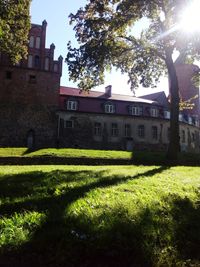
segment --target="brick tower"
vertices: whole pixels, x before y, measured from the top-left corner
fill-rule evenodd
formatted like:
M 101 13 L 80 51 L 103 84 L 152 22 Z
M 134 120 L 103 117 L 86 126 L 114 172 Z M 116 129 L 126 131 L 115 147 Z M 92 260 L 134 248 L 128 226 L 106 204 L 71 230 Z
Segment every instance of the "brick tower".
M 28 56 L 26 60 L 22 60 L 19 64 L 13 66 L 5 54 L 0 54 L 0 140 L 0 146 L 23 146 L 36 147 L 55 146 L 57 129 L 57 121 L 55 113 L 58 108 L 59 100 L 60 79 L 62 72 L 62 57 L 60 56 L 56 62 L 54 59 L 54 51 L 55 47 L 53 43 L 49 48 L 45 48 L 46 32 L 47 22 L 43 21 L 42 25 L 32 24 L 29 36 Z

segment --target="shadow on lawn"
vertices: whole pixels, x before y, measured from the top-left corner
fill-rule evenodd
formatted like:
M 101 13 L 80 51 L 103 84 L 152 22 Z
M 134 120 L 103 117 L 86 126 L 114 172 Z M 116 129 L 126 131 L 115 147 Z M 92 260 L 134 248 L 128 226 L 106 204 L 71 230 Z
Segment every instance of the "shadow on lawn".
M 165 171 L 168 167 L 161 167 L 133 176 L 126 177 L 120 176 L 111 176 L 101 177 L 106 173 L 87 171 L 74 172 L 54 171 L 49 173 L 35 172 L 19 175 L 8 176 L 0 179 L 0 197 L 13 199 L 18 198 L 17 202 L 13 204 L 9 203 L 0 206 L 0 212 L 1 216 L 11 216 L 17 212 L 32 211 L 45 212 L 47 218 L 43 225 L 34 232 L 29 242 L 22 245 L 17 249 L 10 246 L 0 248 L 0 267 L 39 267 L 43 266 L 48 267 L 70 267 L 74 266 L 81 267 L 121 267 L 152 266 L 156 254 L 163 253 L 164 257 L 163 262 L 160 266 L 173 266 L 166 264 L 166 257 L 175 253 L 172 249 L 172 243 L 176 248 L 181 257 L 186 258 L 198 259 L 198 255 L 197 248 L 200 243 L 200 227 L 198 223 L 200 219 L 200 209 L 193 206 L 189 199 L 179 199 L 175 195 L 170 197 L 170 210 L 161 210 L 157 207 L 147 207 L 142 211 L 137 220 L 133 220 L 128 214 L 126 210 L 122 207 L 103 212 L 101 215 L 96 217 L 94 222 L 88 220 L 86 213 L 76 217 L 69 216 L 66 212 L 68 207 L 77 200 L 83 197 L 93 189 L 104 188 L 120 184 L 132 179 L 138 179 L 143 176 L 150 177 L 157 173 Z M 55 195 L 56 188 L 63 183 L 68 183 L 72 181 L 78 182 L 74 188 L 65 188 L 64 192 L 60 195 Z M 172 219 L 169 223 L 167 219 L 168 212 L 171 212 Z M 160 252 L 160 248 L 164 249 L 169 247 L 169 251 Z M 193 235 L 193 229 L 196 229 Z M 166 243 L 168 239 L 169 244 Z

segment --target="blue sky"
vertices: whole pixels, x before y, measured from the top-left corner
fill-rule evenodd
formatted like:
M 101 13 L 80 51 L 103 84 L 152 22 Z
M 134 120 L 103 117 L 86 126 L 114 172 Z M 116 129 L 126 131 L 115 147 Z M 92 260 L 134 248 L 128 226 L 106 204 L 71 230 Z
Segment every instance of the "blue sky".
M 55 59 L 61 55 L 65 58 L 67 53 L 67 45 L 68 41 L 75 42 L 75 33 L 73 30 L 73 26 L 69 25 L 69 21 L 68 17 L 70 13 L 74 13 L 81 7 L 85 6 L 87 0 L 75 0 L 71 1 L 61 0 L 54 1 L 46 0 L 32 0 L 31 9 L 31 23 L 41 24 L 45 18 L 48 24 L 47 31 L 46 47 L 49 47 L 51 43 L 54 43 L 56 47 L 55 52 Z M 127 78 L 124 74 L 123 76 L 118 72 L 112 71 L 114 72 L 106 74 L 105 84 L 95 89 L 101 91 L 105 89 L 103 88 L 111 83 L 113 92 L 121 94 L 132 94 L 127 83 Z M 166 78 L 163 78 L 160 83 L 156 89 L 145 89 L 141 88 L 136 91 L 136 95 L 141 95 L 151 93 L 158 91 L 168 91 L 168 83 Z M 61 81 L 61 85 L 65 86 L 69 86 L 76 87 L 76 84 L 69 80 L 67 72 L 67 65 L 64 61 L 63 66 L 63 73 Z M 145 21 L 139 24 L 137 30 L 138 30 L 144 25 Z

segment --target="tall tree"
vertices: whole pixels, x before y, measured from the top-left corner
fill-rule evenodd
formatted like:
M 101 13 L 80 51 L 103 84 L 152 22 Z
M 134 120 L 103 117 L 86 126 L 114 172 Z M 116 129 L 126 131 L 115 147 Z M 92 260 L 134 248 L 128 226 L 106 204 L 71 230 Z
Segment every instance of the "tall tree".
M 171 107 L 170 132 L 170 142 L 167 155 L 169 159 L 176 159 L 179 149 L 179 91 L 174 59 L 173 61 L 173 55 L 175 51 L 179 54 L 176 62 L 193 62 L 194 58 L 198 58 L 200 53 L 199 38 L 196 34 L 186 34 L 181 24 L 181 16 L 185 8 L 191 4 L 194 0 L 108 0 L 88 0 L 88 4 L 84 8 L 80 8 L 77 13 L 70 15 L 71 23 L 75 23 L 76 38 L 80 45 L 79 48 L 73 48 L 69 42 L 68 47 L 68 52 L 66 60 L 68 64 L 69 74 L 72 80 L 76 81 L 79 80 L 79 87 L 87 90 L 103 83 L 105 70 L 109 70 L 113 66 L 128 74 L 130 86 L 133 91 L 141 84 L 145 87 L 155 86 L 162 74 L 168 74 L 170 83 Z M 135 37 L 131 28 L 143 17 L 148 18 L 148 27 L 141 34 L 139 38 Z
M 29 13 L 31 0 L 0 0 L 0 51 L 7 53 L 13 63 L 15 63 L 19 61 L 27 55 L 27 49 L 28 35 L 30 27 L 30 17 Z

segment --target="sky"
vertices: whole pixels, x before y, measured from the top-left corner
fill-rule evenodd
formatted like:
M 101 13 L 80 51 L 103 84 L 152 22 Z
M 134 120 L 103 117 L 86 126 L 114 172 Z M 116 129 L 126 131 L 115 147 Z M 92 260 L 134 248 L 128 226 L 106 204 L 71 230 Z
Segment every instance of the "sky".
M 73 25 L 69 25 L 69 19 L 68 17 L 70 13 L 75 13 L 80 7 L 84 7 L 87 2 L 86 0 L 59 0 L 55 1 L 43 0 L 32 0 L 31 9 L 31 22 L 37 24 L 42 24 L 42 20 L 46 20 L 48 24 L 47 28 L 46 45 L 47 49 L 53 42 L 56 46 L 55 53 L 55 59 L 57 59 L 61 54 L 65 60 L 67 53 L 67 43 L 70 41 L 75 44 L 75 31 L 73 31 Z M 94 89 L 100 91 L 104 91 L 104 88 L 108 85 L 112 85 L 112 92 L 118 94 L 133 95 L 130 89 L 130 85 L 127 84 L 128 79 L 126 75 L 121 75 L 121 72 L 112 71 L 112 73 L 107 73 L 104 85 L 103 85 Z M 162 78 L 160 82 L 155 89 L 149 88 L 140 88 L 135 92 L 137 96 L 142 95 L 148 94 L 160 91 L 165 91 L 168 95 L 168 82 L 167 78 Z M 77 87 L 77 84 L 69 80 L 68 72 L 67 68 L 67 64 L 63 61 L 63 71 L 61 81 L 61 86 Z M 136 28 L 136 32 L 143 28 L 146 22 L 144 18 Z

